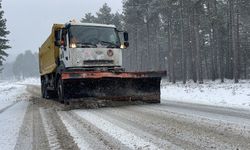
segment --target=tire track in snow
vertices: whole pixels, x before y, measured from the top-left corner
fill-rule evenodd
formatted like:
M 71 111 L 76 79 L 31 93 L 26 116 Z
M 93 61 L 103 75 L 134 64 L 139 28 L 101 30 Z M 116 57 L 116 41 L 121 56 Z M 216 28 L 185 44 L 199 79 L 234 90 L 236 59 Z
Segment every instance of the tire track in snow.
M 128 115 L 120 116 L 116 114 L 118 113 L 113 113 L 108 110 L 104 110 L 104 109 L 101 111 L 93 111 L 93 113 L 97 116 L 99 116 L 110 122 L 111 122 L 116 125 L 137 135 L 141 135 L 139 136 L 145 138 L 149 141 L 152 141 L 152 143 L 163 149 L 171 149 L 178 150 L 182 150 L 184 149 L 180 146 L 175 143 L 177 142 L 172 142 L 176 140 L 180 141 L 180 139 L 172 139 L 171 137 L 171 140 L 164 138 L 161 137 L 161 136 L 154 134 L 155 133 L 151 131 L 155 129 L 149 129 L 144 126 L 140 126 L 138 123 L 137 125 L 135 120 L 130 121 L 129 119 L 123 117 Z M 186 149 L 189 146 L 185 146 Z M 143 124 L 143 120 L 141 123 Z M 191 148 L 195 149 L 194 147 Z M 182 142 L 186 143 L 183 141 L 182 141 Z M 187 142 L 186 144 L 188 144 Z
M 79 150 L 79 149 L 73 139 L 68 132 L 65 126 L 54 108 L 47 107 L 51 105 L 45 105 L 44 101 L 35 98 L 31 98 L 30 101 L 32 101 L 29 106 L 24 118 L 22 126 L 20 130 L 17 143 L 15 148 L 16 150 L 31 149 L 40 149 L 47 150 L 52 149 L 75 150 Z
M 179 138 L 185 140 L 198 146 L 200 146 L 204 149 L 209 148 L 216 147 L 219 149 L 236 149 L 240 146 L 244 150 L 249 144 L 249 138 L 245 138 L 241 135 L 235 135 L 232 133 L 227 133 L 227 130 L 231 130 L 231 127 L 224 129 L 224 132 L 217 131 L 217 128 L 223 128 L 225 125 L 226 124 L 210 125 L 211 122 L 206 122 L 204 119 L 198 120 L 195 118 L 189 116 L 193 114 L 185 114 L 188 116 L 184 116 L 174 113 L 166 112 L 156 109 L 149 108 L 145 107 L 136 106 L 132 107 L 124 107 L 124 109 L 118 110 L 118 112 L 114 111 L 113 113 L 117 114 L 122 111 L 121 117 L 128 115 L 132 116 L 132 120 L 137 120 L 137 122 L 143 126 L 148 126 L 153 129 L 155 129 L 163 133 L 172 133 L 171 129 L 174 129 L 174 135 Z M 155 123 L 151 126 L 151 122 Z M 133 114 L 130 113 L 133 112 Z
M 61 150 L 61 147 L 59 141 L 57 137 L 57 135 L 55 127 L 54 128 L 52 121 L 48 118 L 50 117 L 46 114 L 46 110 L 45 110 L 41 108 L 39 109 L 40 111 L 40 115 L 41 113 L 42 120 L 44 127 L 46 135 L 48 140 L 49 146 L 51 150 Z
M 12 107 L 19 102 L 17 101 L 16 101 L 11 104 L 1 109 L 0 110 L 0 114 L 7 110 L 8 109 Z
M 127 146 L 131 149 L 148 149 L 153 150 L 160 149 L 158 146 L 150 142 L 145 140 L 142 138 L 135 135 L 135 134 L 128 131 L 124 129 L 119 127 L 108 121 L 104 120 L 104 119 L 89 112 L 85 111 L 74 111 L 74 113 L 75 113 L 95 126 L 108 134 L 119 141 L 123 144 Z
M 122 143 L 115 139 L 105 132 L 104 132 L 86 120 L 82 118 L 76 114 L 71 112 L 60 111 L 58 113 L 68 130 L 69 133 L 70 131 L 71 136 L 73 136 L 75 141 L 80 149 L 104 149 L 108 150 L 109 149 L 111 150 L 116 149 L 125 150 L 129 149 L 129 148 L 122 144 Z
M 72 125 L 72 121 L 73 122 L 67 114 L 66 112 L 58 112 L 58 114 L 60 117 L 62 121 L 66 127 L 69 133 L 74 137 L 75 137 L 74 139 L 78 146 L 81 150 L 92 150 L 92 149 L 88 143 L 86 141 L 84 137 L 88 136 L 85 133 L 84 136 L 80 133 L 79 132 L 78 128 L 80 128 L 79 125 L 80 124 L 74 123 L 74 125 Z M 79 130 L 83 131 L 82 129 Z

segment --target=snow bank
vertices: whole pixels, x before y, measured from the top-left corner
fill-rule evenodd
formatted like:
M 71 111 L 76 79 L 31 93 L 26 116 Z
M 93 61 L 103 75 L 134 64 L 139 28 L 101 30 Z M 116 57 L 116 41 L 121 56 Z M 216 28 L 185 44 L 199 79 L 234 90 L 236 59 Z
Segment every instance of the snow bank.
M 202 84 L 197 84 L 192 82 L 188 82 L 185 86 L 181 83 L 173 84 L 168 82 L 164 80 L 162 83 L 161 95 L 162 103 L 164 103 L 164 101 L 174 101 L 191 103 L 195 103 L 208 105 L 212 105 L 226 107 L 241 108 L 246 109 L 250 109 L 250 80 L 246 80 L 240 81 L 240 83 L 239 84 L 235 84 L 230 80 L 226 80 L 225 83 L 221 83 L 218 81 L 213 82 L 211 81 L 205 81 L 205 83 L 201 85 Z

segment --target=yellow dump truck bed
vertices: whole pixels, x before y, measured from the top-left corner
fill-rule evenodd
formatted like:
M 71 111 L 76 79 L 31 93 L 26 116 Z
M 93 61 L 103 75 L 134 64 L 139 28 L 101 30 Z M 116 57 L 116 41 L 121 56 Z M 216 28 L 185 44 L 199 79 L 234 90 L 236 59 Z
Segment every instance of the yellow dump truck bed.
M 40 74 L 43 75 L 49 74 L 55 71 L 56 67 L 57 67 L 56 63 L 59 57 L 59 48 L 55 46 L 55 30 L 57 30 L 62 28 L 65 26 L 62 24 L 54 24 L 52 28 L 52 31 L 50 35 L 47 39 L 42 45 L 39 50 L 39 64 Z

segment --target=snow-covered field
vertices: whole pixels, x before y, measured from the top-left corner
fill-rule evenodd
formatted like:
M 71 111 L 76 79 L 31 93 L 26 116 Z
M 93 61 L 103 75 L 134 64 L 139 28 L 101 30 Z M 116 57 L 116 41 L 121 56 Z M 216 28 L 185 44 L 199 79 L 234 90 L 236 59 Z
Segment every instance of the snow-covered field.
M 250 109 L 250 80 L 241 80 L 239 84 L 234 84 L 232 80 L 226 80 L 225 83 L 220 83 L 220 81 L 214 81 L 216 82 L 209 81 L 205 81 L 205 83 L 203 84 L 199 84 L 191 82 L 188 82 L 185 86 L 181 83 L 173 84 L 166 81 L 162 81 L 162 87 L 161 94 L 162 102 L 167 101 L 175 101 L 180 102 L 193 103 L 209 105 L 227 107 L 237 108 Z

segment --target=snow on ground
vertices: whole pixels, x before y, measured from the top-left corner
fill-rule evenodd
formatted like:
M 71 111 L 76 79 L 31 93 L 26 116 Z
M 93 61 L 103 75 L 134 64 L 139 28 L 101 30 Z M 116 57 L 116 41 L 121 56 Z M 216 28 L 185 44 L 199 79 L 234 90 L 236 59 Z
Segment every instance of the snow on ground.
M 14 149 L 16 144 L 20 129 L 23 122 L 23 120 L 28 104 L 28 102 L 21 101 L 23 102 L 18 103 L 12 107 L 0 114 L 0 149 L 5 150 L 9 150 Z
M 25 87 L 24 85 L 20 85 L 15 82 L 11 81 L 4 81 L 0 82 L 0 110 L 12 104 L 21 98 L 20 96 L 25 92 Z
M 26 86 L 27 84 L 38 85 L 40 84 L 40 80 L 37 78 L 31 78 L 27 79 L 18 81 L 0 81 L 0 110 L 12 104 L 17 101 L 23 100 L 23 98 L 26 98 L 21 94 L 24 94 L 26 90 Z
M 214 81 L 216 82 L 209 81 L 205 81 L 205 83 L 203 84 L 199 84 L 191 82 L 188 82 L 185 86 L 181 83 L 174 84 L 170 83 L 163 79 L 161 91 L 161 95 L 162 103 L 164 103 L 164 101 L 175 101 L 180 102 L 193 103 L 209 105 L 227 107 L 237 108 L 250 109 L 250 80 L 244 80 L 237 84 L 234 84 L 232 80 L 226 80 L 225 83 L 220 83 L 220 81 Z
M 32 85 L 40 85 L 41 83 L 40 84 L 40 79 L 38 78 L 26 78 L 28 79 L 21 80 L 16 83 L 22 84 L 26 84 L 27 86 L 27 84 Z
M 13 149 L 14 149 L 20 128 L 22 124 L 25 113 L 27 109 L 28 103 L 27 101 L 23 101 L 28 97 L 24 95 L 26 92 L 26 84 L 35 84 L 35 85 L 39 84 L 38 79 L 25 79 L 27 80 L 17 81 L 0 81 L 0 149 L 6 150 Z

